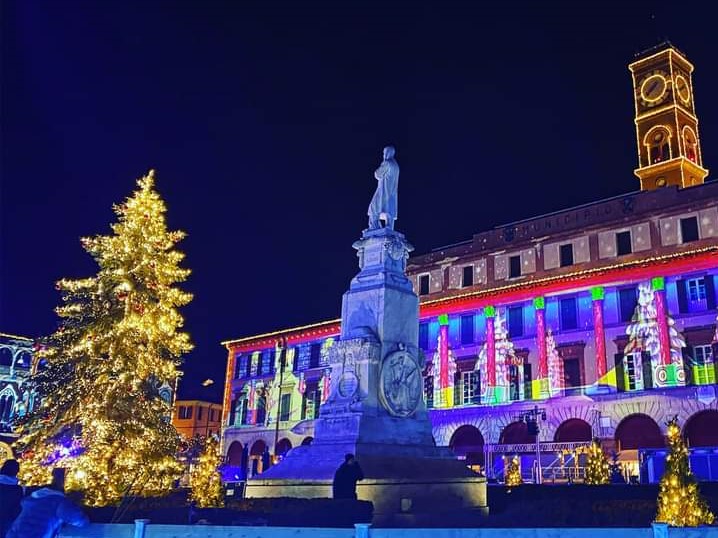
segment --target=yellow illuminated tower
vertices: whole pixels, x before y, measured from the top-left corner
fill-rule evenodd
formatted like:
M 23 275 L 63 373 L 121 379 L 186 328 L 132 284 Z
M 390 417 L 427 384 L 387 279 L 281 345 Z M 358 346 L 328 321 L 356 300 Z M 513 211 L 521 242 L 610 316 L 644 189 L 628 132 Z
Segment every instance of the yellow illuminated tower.
M 634 173 L 639 177 L 641 190 L 649 190 L 675 184 L 681 188 L 703 183 L 708 171 L 703 167 L 697 119 L 694 106 L 692 76 L 693 66 L 680 51 L 667 41 L 657 46 L 638 54 L 634 62 L 628 65 L 633 77 L 636 128 L 639 164 Z

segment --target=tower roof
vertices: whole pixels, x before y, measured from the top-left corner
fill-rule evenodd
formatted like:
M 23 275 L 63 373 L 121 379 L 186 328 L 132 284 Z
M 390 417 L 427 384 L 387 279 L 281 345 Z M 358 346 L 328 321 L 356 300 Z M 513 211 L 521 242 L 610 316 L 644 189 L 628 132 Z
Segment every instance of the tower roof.
M 665 50 L 671 49 L 687 60 L 686 55 L 668 39 L 663 39 L 657 44 L 634 54 L 634 62 L 642 59 L 656 54 Z

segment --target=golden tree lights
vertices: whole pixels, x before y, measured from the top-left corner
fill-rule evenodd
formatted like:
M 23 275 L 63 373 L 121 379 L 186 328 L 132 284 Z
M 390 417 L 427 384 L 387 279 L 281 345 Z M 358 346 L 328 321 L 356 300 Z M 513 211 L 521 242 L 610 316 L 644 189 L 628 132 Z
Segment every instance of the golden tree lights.
M 610 464 L 598 440 L 594 439 L 587 450 L 587 455 L 585 475 L 585 483 L 591 485 L 601 485 L 610 483 Z
M 523 483 L 520 470 L 520 464 L 518 456 L 513 456 L 509 463 L 505 473 L 505 482 L 506 486 L 512 487 L 520 485 Z
M 205 439 L 204 448 L 198 463 L 191 472 L 190 479 L 191 493 L 190 498 L 199 508 L 218 507 L 222 507 L 224 503 L 224 498 L 220 475 L 218 468 L 221 463 L 221 458 L 219 450 L 219 444 L 217 440 L 214 436 L 209 436 Z
M 688 457 L 688 449 L 681 435 L 676 416 L 668 424 L 667 434 L 670 450 L 666 460 L 666 469 L 660 483 L 656 521 L 679 527 L 694 526 L 713 523 L 715 517 L 700 494 L 697 483 L 689 468 Z
M 43 365 L 31 379 L 42 404 L 19 424 L 21 436 L 16 446 L 22 453 L 21 478 L 28 485 L 47 483 L 53 467 L 67 467 L 67 488 L 85 491 L 88 504 L 101 505 L 116 503 L 125 495 L 158 495 L 169 491 L 182 468 L 175 458 L 179 437 L 170 422 L 172 391 L 179 374 L 180 357 L 192 349 L 188 334 L 180 331 L 184 320 L 177 309 L 190 302 L 192 296 L 175 286 L 187 278 L 190 271 L 179 266 L 184 256 L 174 245 L 184 237 L 184 232 L 167 230 L 164 203 L 154 188 L 153 171 L 138 181 L 139 188 L 124 204 L 113 206 L 119 220 L 111 225 L 113 234 L 82 239 L 82 245 L 100 267 L 95 277 L 77 280 L 63 279 L 56 286 L 62 295 L 62 304 L 56 310 L 61 322 L 57 331 L 46 339 L 39 358 Z

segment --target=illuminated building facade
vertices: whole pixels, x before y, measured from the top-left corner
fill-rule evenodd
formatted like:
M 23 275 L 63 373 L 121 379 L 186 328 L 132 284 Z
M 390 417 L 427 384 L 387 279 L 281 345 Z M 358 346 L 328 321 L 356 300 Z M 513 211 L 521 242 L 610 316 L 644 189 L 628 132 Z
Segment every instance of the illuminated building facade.
M 34 343 L 32 339 L 15 335 L 0 333 L 0 462 L 12 456 L 11 444 L 17 439 L 17 435 L 13 433 L 12 424 L 17 417 L 25 414 L 34 405 L 33 396 L 26 383 L 33 365 Z
M 718 276 L 718 182 L 707 182 L 694 107 L 691 63 L 669 43 L 639 55 L 629 67 L 634 79 L 640 191 L 497 227 L 462 242 L 410 258 L 407 271 L 420 298 L 419 345 L 425 353 L 425 395 L 437 444 L 449 446 L 470 465 L 481 466 L 490 477 L 502 478 L 504 455 L 520 454 L 527 478 L 537 478 L 536 446 L 537 434 L 543 480 L 565 479 L 573 472 L 580 476 L 580 450 L 597 436 L 607 450 L 617 450 L 628 474 L 652 481 L 657 473 L 649 451 L 665 447 L 665 423 L 677 414 L 698 465 L 718 464 L 718 446 L 718 402 L 716 398 L 716 287 Z M 248 457 L 261 462 L 265 449 L 278 456 L 312 439 L 313 421 L 330 391 L 327 351 L 339 333 L 339 320 L 224 342 L 228 350 L 225 390 L 223 448 L 230 466 L 244 465 Z
M 203 436 L 220 434 L 221 425 L 222 405 L 216 403 L 199 400 L 176 400 L 174 403 L 172 422 L 178 432 L 185 438 L 191 438 L 197 435 Z

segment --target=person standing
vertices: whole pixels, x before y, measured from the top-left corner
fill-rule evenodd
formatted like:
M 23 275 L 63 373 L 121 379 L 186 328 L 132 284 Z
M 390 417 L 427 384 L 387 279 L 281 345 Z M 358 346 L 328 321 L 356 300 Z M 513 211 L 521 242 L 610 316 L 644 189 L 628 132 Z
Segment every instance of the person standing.
M 5 538 L 6 535 L 12 523 L 20 513 L 21 509 L 21 502 L 23 495 L 23 491 L 22 487 L 18 485 L 17 475 L 20 469 L 19 464 L 16 459 L 9 459 L 5 461 L 0 469 L 0 538 Z
M 23 500 L 21 512 L 10 528 L 6 538 L 52 538 L 56 536 L 61 526 L 66 523 L 78 527 L 86 526 L 89 521 L 83 510 L 64 495 L 64 469 L 53 469 L 53 481 L 49 486 L 38 489 Z
M 338 499 L 357 499 L 356 486 L 357 481 L 364 479 L 364 475 L 362 470 L 355 458 L 353 454 L 346 454 L 344 463 L 339 467 L 335 473 L 333 483 L 333 498 Z

